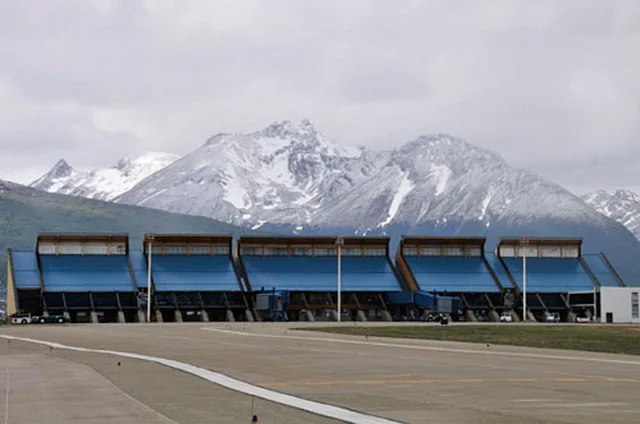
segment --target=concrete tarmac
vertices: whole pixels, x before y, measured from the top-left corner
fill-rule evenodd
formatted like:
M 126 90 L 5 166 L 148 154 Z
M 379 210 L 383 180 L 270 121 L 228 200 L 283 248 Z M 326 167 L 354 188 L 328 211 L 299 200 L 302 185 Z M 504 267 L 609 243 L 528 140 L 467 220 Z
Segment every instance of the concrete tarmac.
M 290 330 L 302 324 L 210 324 L 158 324 L 31 326 L 2 328 L 1 333 L 90 348 L 116 350 L 164 357 L 200 366 L 262 387 L 407 423 L 621 423 L 640 422 L 640 357 L 430 341 L 366 338 Z M 262 423 L 330 423 L 335 421 L 231 391 L 200 379 L 156 364 L 99 354 L 64 351 L 17 341 L 0 340 L 0 394 L 4 393 L 3 369 L 8 369 L 10 378 L 9 423 L 36 422 L 49 410 L 46 420 L 51 423 L 101 422 L 87 419 L 87 414 L 110 417 L 109 422 L 166 423 L 228 423 L 249 422 L 252 404 Z M 29 406 L 41 402 L 40 411 Z M 3 411 L 0 395 L 0 424 Z

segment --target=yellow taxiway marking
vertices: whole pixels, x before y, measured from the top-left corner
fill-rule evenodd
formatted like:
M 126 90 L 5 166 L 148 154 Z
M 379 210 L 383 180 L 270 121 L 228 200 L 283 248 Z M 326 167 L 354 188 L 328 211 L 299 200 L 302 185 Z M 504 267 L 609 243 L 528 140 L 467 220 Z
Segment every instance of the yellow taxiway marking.
M 609 382 L 640 383 L 640 380 L 607 378 L 599 377 L 594 378 L 582 377 L 576 377 L 570 378 L 480 378 L 458 379 L 409 379 L 387 380 L 347 380 L 325 381 L 293 381 L 269 382 L 255 383 L 263 387 L 313 386 L 338 386 L 367 385 L 395 385 L 412 384 L 416 385 L 423 384 L 466 384 L 489 383 L 548 383 L 557 382 L 562 383 Z

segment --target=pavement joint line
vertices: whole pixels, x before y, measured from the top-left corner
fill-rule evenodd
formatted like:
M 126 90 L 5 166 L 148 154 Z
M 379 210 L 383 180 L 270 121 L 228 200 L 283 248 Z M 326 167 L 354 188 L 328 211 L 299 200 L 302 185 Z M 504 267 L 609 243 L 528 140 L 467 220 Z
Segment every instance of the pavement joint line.
M 640 383 L 640 380 L 620 379 L 611 379 L 607 380 L 588 378 L 583 377 L 581 378 L 479 378 L 457 379 L 415 379 L 393 380 L 352 380 L 330 381 L 296 381 L 266 382 L 256 383 L 257 385 L 265 387 L 307 386 L 329 386 L 370 385 L 419 384 L 454 384 L 495 383 L 530 383 L 573 382 L 592 382 L 596 383 L 609 382 L 617 382 Z
M 6 386 L 5 405 L 4 424 L 8 424 L 9 420 L 9 410 L 10 388 L 10 380 L 9 367 L 5 365 L 6 379 Z
M 247 337 L 259 337 L 270 338 L 291 339 L 360 345 L 421 350 L 441 352 L 483 355 L 504 356 L 528 358 L 547 359 L 573 361 L 579 361 L 616 364 L 640 366 L 640 361 L 636 361 L 619 359 L 597 358 L 580 356 L 569 356 L 533 353 L 497 351 L 493 349 L 479 350 L 456 348 L 450 348 L 430 346 L 377 342 L 347 339 L 315 337 L 307 336 L 296 336 L 272 334 L 264 334 L 244 332 L 206 327 L 202 327 L 201 330 L 237 335 Z
M 304 411 L 344 422 L 355 424 L 402 424 L 401 422 L 371 415 L 341 407 L 310 400 L 287 394 L 274 391 L 215 372 L 186 363 L 174 360 L 158 357 L 119 351 L 86 348 L 66 345 L 55 342 L 0 334 L 1 338 L 48 346 L 53 348 L 88 353 L 104 354 L 146 361 L 182 371 L 231 390 Z

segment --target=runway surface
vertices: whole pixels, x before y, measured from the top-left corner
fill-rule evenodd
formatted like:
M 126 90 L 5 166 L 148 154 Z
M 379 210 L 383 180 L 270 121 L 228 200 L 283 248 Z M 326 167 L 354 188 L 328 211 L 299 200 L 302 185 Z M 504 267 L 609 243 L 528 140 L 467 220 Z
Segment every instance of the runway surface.
M 135 353 L 176 360 L 226 375 L 258 387 L 356 411 L 372 416 L 407 423 L 622 423 L 637 422 L 640 416 L 640 357 L 442 342 L 354 337 L 290 330 L 298 324 L 211 324 L 20 326 L 1 328 L 0 334 L 49 341 L 72 346 Z M 16 340 L 0 340 L 0 424 L 32 422 L 67 423 L 103 422 L 170 423 L 230 423 L 249 422 L 252 412 L 258 415 L 261 423 L 330 423 L 338 421 L 227 389 L 205 380 L 155 363 L 103 354 L 69 351 Z

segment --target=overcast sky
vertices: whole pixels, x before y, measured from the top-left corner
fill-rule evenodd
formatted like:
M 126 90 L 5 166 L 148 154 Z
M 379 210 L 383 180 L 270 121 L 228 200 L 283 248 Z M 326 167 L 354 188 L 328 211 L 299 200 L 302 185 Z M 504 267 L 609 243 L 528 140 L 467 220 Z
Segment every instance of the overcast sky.
M 446 132 L 499 152 L 513 165 L 528 168 L 577 192 L 598 188 L 628 187 L 640 190 L 640 1 L 636 0 L 441 0 L 361 0 L 230 0 L 226 1 L 116 0 L 39 1 L 1 0 L 0 5 L 0 178 L 27 183 L 47 170 L 62 156 L 79 169 L 113 165 L 119 158 L 154 150 L 184 154 L 202 144 L 209 135 L 223 131 L 246 131 L 261 128 L 275 120 L 309 117 L 320 130 L 339 143 L 394 147 L 425 132 Z

